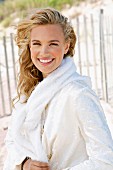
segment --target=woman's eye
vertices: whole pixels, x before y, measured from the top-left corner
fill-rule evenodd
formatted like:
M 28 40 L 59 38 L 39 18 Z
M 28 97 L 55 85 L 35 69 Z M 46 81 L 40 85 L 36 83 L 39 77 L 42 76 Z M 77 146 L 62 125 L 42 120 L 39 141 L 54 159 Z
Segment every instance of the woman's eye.
M 40 45 L 42 44 L 38 43 L 33 43 L 33 45 L 41 46 Z
M 58 44 L 56 43 L 51 43 L 50 46 L 58 46 Z

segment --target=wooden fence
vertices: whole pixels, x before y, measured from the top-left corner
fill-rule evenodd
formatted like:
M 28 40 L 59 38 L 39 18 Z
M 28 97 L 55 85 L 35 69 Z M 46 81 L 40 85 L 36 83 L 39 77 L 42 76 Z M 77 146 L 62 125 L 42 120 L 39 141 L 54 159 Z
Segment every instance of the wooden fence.
M 92 80 L 92 86 L 95 91 L 99 97 L 109 103 L 113 104 L 113 81 L 112 77 L 113 73 L 113 18 L 110 16 L 105 16 L 103 10 L 99 10 L 101 11 L 97 14 L 92 14 L 84 16 L 77 18 L 75 24 L 76 30 L 78 37 L 78 42 L 76 50 L 76 54 L 75 61 L 78 67 L 80 73 L 83 74 L 90 76 Z
M 92 80 L 92 86 L 95 91 L 100 98 L 112 104 L 113 102 L 113 81 L 112 77 L 113 73 L 113 19 L 110 17 L 106 16 L 105 17 L 102 9 L 98 14 L 89 14 L 84 16 L 80 16 L 72 21 L 72 23 L 75 28 L 75 29 L 77 36 L 77 44 L 75 50 L 75 55 L 74 57 L 78 70 L 81 74 L 90 76 Z M 8 37 L 4 36 L 0 38 L 0 93 L 0 117 L 6 116 L 11 114 L 11 99 L 15 96 L 16 90 L 16 74 L 17 66 L 16 62 L 18 58 L 18 51 L 14 41 L 13 40 L 13 34 L 9 34 L 11 35 Z
M 14 95 L 16 92 L 16 63 L 18 56 L 17 52 L 17 48 L 14 43 L 13 36 L 13 34 L 10 34 L 10 36 L 3 36 L 0 42 L 1 42 L 0 47 L 1 45 L 0 52 L 0 117 L 2 117 L 11 113 L 11 101 L 14 96 Z

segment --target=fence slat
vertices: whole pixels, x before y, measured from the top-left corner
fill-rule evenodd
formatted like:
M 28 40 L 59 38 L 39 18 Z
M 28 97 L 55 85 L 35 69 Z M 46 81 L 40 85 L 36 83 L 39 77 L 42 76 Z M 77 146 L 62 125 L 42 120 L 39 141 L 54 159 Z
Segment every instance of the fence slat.
M 11 32 L 10 36 L 11 44 L 12 54 L 13 68 L 14 79 L 15 85 L 15 89 L 17 87 L 16 76 L 15 62 L 14 48 L 13 39 L 13 34 Z
M 87 29 L 86 16 L 84 16 L 84 29 L 85 37 L 85 41 L 86 55 L 87 69 L 87 75 L 90 76 L 90 74 L 89 67 L 90 69 L 89 59 L 88 46 L 88 34 Z
M 79 18 L 77 17 L 76 21 L 77 25 L 76 23 L 77 27 L 77 31 L 78 45 L 78 52 L 79 64 L 79 68 L 81 75 L 82 73 L 82 67 L 81 62 L 82 64 L 81 59 L 81 50 L 80 37 L 80 31 L 79 33 L 80 27 Z
M 95 83 L 95 90 L 98 95 L 98 91 L 97 78 L 97 69 L 96 65 L 97 67 L 96 58 L 95 45 L 95 41 L 94 36 L 95 38 L 94 24 L 93 15 L 91 14 L 90 18 L 91 16 L 91 26 L 92 36 L 93 50 L 93 57 L 94 69 Z
M 108 102 L 108 96 L 107 81 L 107 75 L 106 64 L 105 49 L 104 34 L 104 26 L 103 13 L 103 9 L 101 9 L 100 12 L 100 48 L 101 54 L 100 52 L 101 60 L 101 73 L 102 75 L 101 76 L 102 80 L 102 84 L 104 96 L 105 101 Z
M 2 101 L 1 99 L 2 104 L 1 102 L 2 106 L 3 112 L 1 112 L 0 116 L 1 118 L 4 114 L 5 113 L 6 113 L 5 105 L 4 94 L 2 81 L 1 70 L 1 63 L 0 65 L 0 85 L 1 97 Z
M 4 49 L 5 57 L 6 71 L 7 82 L 8 88 L 8 93 L 9 103 L 10 113 L 11 111 L 11 92 L 10 81 L 9 72 L 8 67 L 9 69 L 8 65 L 8 61 L 7 52 L 6 39 L 6 38 L 7 37 L 3 36 L 3 41 Z

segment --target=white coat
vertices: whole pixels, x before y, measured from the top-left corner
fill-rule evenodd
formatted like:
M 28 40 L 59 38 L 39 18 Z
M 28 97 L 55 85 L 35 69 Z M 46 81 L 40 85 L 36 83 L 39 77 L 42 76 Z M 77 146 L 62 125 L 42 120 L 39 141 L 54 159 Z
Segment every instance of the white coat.
M 60 89 L 56 92 L 46 104 L 41 115 L 41 120 L 37 126 L 35 126 L 36 116 L 34 120 L 31 111 L 31 117 L 27 118 L 26 122 L 22 128 L 21 126 L 21 135 L 17 135 L 15 139 L 15 134 L 20 130 L 19 123 L 21 122 L 20 118 L 25 121 L 22 117 L 22 111 L 27 105 L 27 109 L 32 111 L 35 104 L 31 104 L 32 101 L 37 99 L 36 103 L 40 104 L 40 109 L 42 100 L 40 96 L 38 101 L 37 93 L 33 93 L 31 100 L 28 101 L 29 105 L 18 103 L 12 114 L 12 123 L 7 134 L 6 141 L 9 153 L 6 161 L 4 166 L 4 170 L 21 170 L 21 163 L 27 155 L 28 156 L 35 160 L 49 162 L 51 170 L 101 170 L 113 170 L 113 143 L 110 132 L 106 123 L 106 120 L 98 98 L 92 90 L 86 78 L 84 78 L 78 74 L 74 74 L 74 79 L 66 84 L 62 88 L 61 85 L 64 81 L 62 76 L 62 83 L 59 85 Z M 55 90 L 56 82 L 51 81 L 53 82 L 53 87 L 49 86 L 50 92 L 47 94 L 50 94 Z M 30 134 L 24 127 L 28 123 L 29 126 L 27 127 L 30 131 Z M 41 135 L 40 139 L 41 143 L 38 141 L 37 134 Z M 59 76 L 59 70 L 56 69 L 55 76 L 57 71 Z M 47 101 L 46 90 L 44 94 Z M 25 138 L 25 141 L 21 137 L 22 134 Z M 68 68 L 72 68 L 71 63 Z M 13 125 L 15 120 L 16 123 L 15 126 Z M 42 128 L 44 123 L 44 130 Z M 65 75 L 65 69 L 63 73 Z M 42 93 L 45 91 L 41 91 L 41 95 Z M 62 72 L 60 68 L 60 73 Z M 47 81 L 46 79 L 43 81 Z M 38 117 L 37 120 L 38 123 Z

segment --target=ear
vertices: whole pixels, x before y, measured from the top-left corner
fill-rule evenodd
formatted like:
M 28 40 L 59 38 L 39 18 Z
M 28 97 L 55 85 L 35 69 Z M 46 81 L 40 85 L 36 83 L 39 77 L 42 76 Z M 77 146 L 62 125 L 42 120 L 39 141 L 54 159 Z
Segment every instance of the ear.
M 65 43 L 65 49 L 64 53 L 65 55 L 68 51 L 70 46 L 70 41 L 69 41 Z

